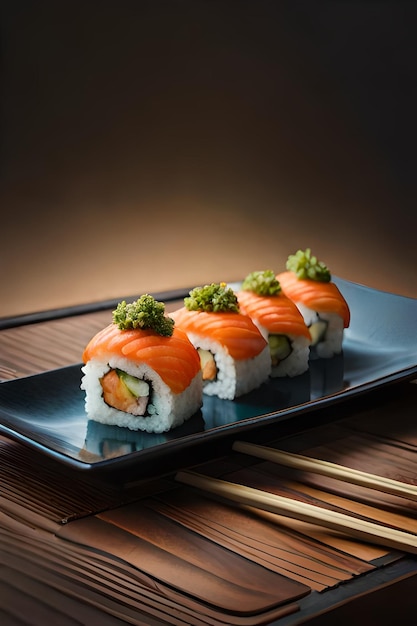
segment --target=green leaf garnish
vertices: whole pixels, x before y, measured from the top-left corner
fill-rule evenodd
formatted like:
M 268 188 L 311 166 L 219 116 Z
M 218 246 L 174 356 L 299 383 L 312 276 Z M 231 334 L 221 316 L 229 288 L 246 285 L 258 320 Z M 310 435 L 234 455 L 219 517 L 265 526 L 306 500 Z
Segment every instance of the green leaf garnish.
M 151 295 L 146 294 L 141 296 L 138 300 L 128 304 L 124 301 L 120 302 L 113 314 L 113 321 L 121 330 L 136 329 L 150 329 L 162 336 L 171 336 L 173 333 L 174 323 L 173 319 L 165 315 L 165 305 L 155 300 Z
M 239 307 L 237 297 L 233 290 L 227 287 L 226 283 L 221 282 L 194 288 L 189 293 L 189 297 L 184 298 L 184 305 L 189 310 L 209 312 L 239 312 Z
M 266 270 L 264 271 L 255 271 L 248 274 L 242 284 L 242 289 L 245 291 L 250 291 L 255 293 L 260 296 L 272 296 L 277 295 L 281 292 L 281 288 L 280 284 L 272 270 Z
M 299 279 L 309 279 L 321 282 L 330 282 L 331 278 L 331 273 L 325 264 L 317 259 L 317 257 L 311 255 L 311 251 L 308 247 L 305 251 L 299 250 L 294 254 L 289 256 L 286 265 L 287 270 L 294 272 Z

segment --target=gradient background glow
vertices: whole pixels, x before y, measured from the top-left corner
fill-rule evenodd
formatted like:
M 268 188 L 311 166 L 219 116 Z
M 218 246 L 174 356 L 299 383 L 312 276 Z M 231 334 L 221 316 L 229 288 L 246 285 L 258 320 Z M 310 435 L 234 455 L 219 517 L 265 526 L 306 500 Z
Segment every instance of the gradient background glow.
M 16 1 L 2 7 L 3 83 L 2 199 L 0 317 L 9 315 L 222 280 L 237 280 L 256 268 L 282 270 L 287 254 L 308 246 L 340 277 L 417 298 L 415 116 L 417 100 L 414 30 L 416 3 L 308 2 L 174 0 L 78 2 Z

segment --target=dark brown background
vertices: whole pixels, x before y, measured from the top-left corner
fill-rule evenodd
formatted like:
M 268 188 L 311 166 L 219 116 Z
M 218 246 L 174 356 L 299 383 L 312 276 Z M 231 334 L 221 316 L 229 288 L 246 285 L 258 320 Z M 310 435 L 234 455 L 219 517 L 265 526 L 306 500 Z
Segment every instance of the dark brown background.
M 289 252 L 309 245 L 336 275 L 376 287 L 417 298 L 415 150 L 416 72 L 415 26 L 416 4 L 412 2 L 289 2 L 230 0 L 106 0 L 99 2 L 13 1 L 2 6 L 3 87 L 2 142 L 1 316 L 213 281 L 238 279 L 254 269 L 281 269 Z

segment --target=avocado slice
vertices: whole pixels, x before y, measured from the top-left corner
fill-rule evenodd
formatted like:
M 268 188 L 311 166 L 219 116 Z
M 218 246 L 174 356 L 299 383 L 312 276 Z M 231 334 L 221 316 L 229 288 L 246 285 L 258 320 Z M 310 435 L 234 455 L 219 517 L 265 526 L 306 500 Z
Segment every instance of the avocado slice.
M 149 396 L 150 388 L 149 384 L 145 381 L 131 375 L 127 373 L 122 370 L 116 370 L 119 377 L 122 382 L 126 385 L 127 389 L 131 392 L 133 396 L 138 397 L 145 397 Z
M 270 334 L 268 340 L 271 356 L 272 365 L 275 366 L 290 355 L 292 351 L 292 347 L 291 342 L 286 335 Z
M 324 340 L 326 334 L 328 323 L 326 320 L 319 319 L 309 327 L 310 334 L 312 339 L 312 344 L 313 346 L 320 342 Z

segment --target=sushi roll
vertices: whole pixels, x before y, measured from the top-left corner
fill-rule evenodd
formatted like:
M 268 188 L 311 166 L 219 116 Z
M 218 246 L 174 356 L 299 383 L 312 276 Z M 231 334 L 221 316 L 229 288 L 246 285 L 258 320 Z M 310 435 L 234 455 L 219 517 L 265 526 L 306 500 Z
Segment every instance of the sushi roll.
M 83 361 L 81 387 L 86 393 L 85 400 L 86 412 L 89 418 L 101 423 L 154 433 L 165 432 L 181 424 L 197 412 L 202 405 L 202 378 L 199 355 L 184 332 L 174 327 L 174 321 L 164 313 L 165 306 L 146 293 L 130 305 L 122 301 L 113 313 L 113 322 L 99 332 L 90 340 L 83 353 Z
M 305 251 L 299 250 L 294 254 L 289 256 L 286 265 L 286 271 L 276 275 L 285 294 L 296 304 L 304 318 L 305 322 L 309 328 L 312 339 L 312 349 L 318 357 L 329 358 L 341 353 L 344 331 L 350 325 L 350 311 L 347 302 L 334 282 L 332 282 L 330 272 L 326 265 L 311 254 L 311 250 L 307 248 Z
M 250 317 L 268 342 L 271 356 L 271 377 L 297 376 L 307 371 L 309 367 L 309 361 L 311 337 L 302 315 L 295 304 L 282 291 L 281 287 L 272 270 L 251 272 L 244 280 L 241 289 L 237 292 L 237 296 L 241 311 Z
M 225 283 L 213 283 L 192 290 L 184 300 L 184 306 L 171 314 L 177 327 L 185 331 L 199 353 L 203 378 L 203 393 L 209 396 L 216 396 L 222 399 L 232 400 L 258 387 L 269 378 L 271 367 L 268 343 L 250 318 L 240 312 L 236 295 L 232 289 L 227 287 Z

